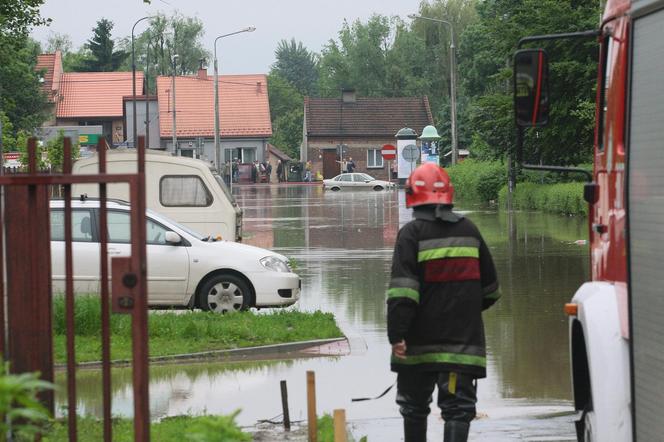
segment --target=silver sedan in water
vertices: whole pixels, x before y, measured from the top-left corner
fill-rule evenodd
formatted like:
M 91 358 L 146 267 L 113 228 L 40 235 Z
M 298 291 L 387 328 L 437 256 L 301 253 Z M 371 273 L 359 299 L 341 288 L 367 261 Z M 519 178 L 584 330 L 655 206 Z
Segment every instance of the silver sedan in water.
M 395 184 L 390 182 L 376 179 L 364 173 L 344 173 L 330 179 L 323 180 L 324 189 L 327 190 L 338 191 L 342 189 L 372 189 L 376 191 L 395 187 Z

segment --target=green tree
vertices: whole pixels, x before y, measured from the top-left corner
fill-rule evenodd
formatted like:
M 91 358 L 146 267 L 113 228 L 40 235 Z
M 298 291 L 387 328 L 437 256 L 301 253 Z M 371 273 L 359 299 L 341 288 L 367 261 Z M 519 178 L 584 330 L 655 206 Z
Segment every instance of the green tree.
M 523 36 L 577 31 L 596 28 L 599 10 L 597 2 L 590 0 L 563 2 L 556 0 L 485 0 L 477 5 L 479 21 L 461 34 L 459 64 L 464 87 L 472 97 L 470 116 L 474 131 L 473 143 L 483 147 L 489 146 L 497 157 L 510 152 L 514 146 L 514 128 L 511 89 L 511 60 L 517 41 Z M 550 124 L 547 128 L 527 131 L 525 161 L 551 164 L 577 164 L 588 160 L 591 153 L 593 132 L 591 115 L 597 66 L 597 42 L 592 40 L 562 40 L 543 44 L 549 53 L 551 102 Z
M 36 56 L 39 52 L 39 46 L 27 36 L 31 27 L 50 22 L 39 15 L 39 7 L 43 4 L 43 0 L 2 0 L 0 4 L 0 61 L 0 114 L 5 122 L 2 135 L 4 140 L 5 134 L 14 137 L 20 132 L 30 131 L 43 122 L 46 117 L 47 108 L 45 95 L 41 92 L 38 73 L 34 71 Z
M 48 162 L 53 169 L 60 172 L 62 169 L 64 158 L 64 137 L 65 139 L 64 131 L 60 130 L 57 136 L 46 142 L 43 148 L 46 152 Z M 73 141 L 71 144 L 71 159 L 76 160 L 79 156 L 79 148 L 77 142 Z
M 389 17 L 374 15 L 364 24 L 358 20 L 350 24 L 345 21 L 338 35 L 338 41 L 330 40 L 323 49 L 320 61 L 320 90 L 322 95 L 332 97 L 339 96 L 339 90 L 346 88 L 353 88 L 362 96 L 390 96 L 395 91 L 390 91 L 387 86 L 387 54 L 391 46 L 392 34 L 392 28 Z
M 318 72 L 317 67 L 317 55 L 303 46 L 302 42 L 297 42 L 294 38 L 289 41 L 285 40 L 281 40 L 278 44 L 275 52 L 276 62 L 272 65 L 271 72 L 275 73 L 287 81 L 296 88 L 299 93 L 303 95 L 315 95 L 317 91 Z
M 4 39 L 9 38 L 16 38 L 21 39 L 25 38 L 32 27 L 47 24 L 52 20 L 42 18 L 39 13 L 39 9 L 45 0 L 2 0 L 0 3 L 0 38 Z
M 62 52 L 63 56 L 67 53 L 71 52 L 73 48 L 73 43 L 70 36 L 67 34 L 53 33 L 50 34 L 47 40 L 46 45 L 46 53 L 54 53 L 58 50 Z
M 22 130 L 30 132 L 45 120 L 49 109 L 47 104 L 46 97 L 40 87 L 40 73 L 35 72 L 36 58 L 40 51 L 38 44 L 27 38 L 0 38 L 0 60 L 4 60 L 0 64 L 0 110 L 8 117 L 16 136 L 16 131 Z
M 82 60 L 81 64 L 77 66 L 77 70 L 88 72 L 111 72 L 119 70 L 119 69 L 127 58 L 129 54 L 123 50 L 115 50 L 115 44 L 111 36 L 111 32 L 114 26 L 112 21 L 105 19 L 99 19 L 93 31 L 93 37 L 87 41 L 85 46 L 89 51 L 89 55 Z
M 173 55 L 177 53 L 176 71 L 178 75 L 192 74 L 197 72 L 202 60 L 210 59 L 210 53 L 203 47 L 202 40 L 204 33 L 202 21 L 197 18 L 186 17 L 176 13 L 170 17 L 160 14 L 151 20 L 147 29 L 134 39 L 134 49 L 137 69 L 145 71 L 146 57 L 149 44 L 150 76 L 151 90 L 154 90 L 154 79 L 156 75 L 172 75 L 173 69 Z M 123 39 L 122 46 L 127 52 L 131 53 L 131 39 Z M 122 68 L 131 70 L 131 59 L 127 58 Z
M 268 91 L 273 134 L 269 142 L 276 146 L 294 158 L 299 158 L 299 147 L 302 141 L 303 119 L 303 97 L 294 86 L 283 78 L 277 72 L 271 72 L 268 77 Z

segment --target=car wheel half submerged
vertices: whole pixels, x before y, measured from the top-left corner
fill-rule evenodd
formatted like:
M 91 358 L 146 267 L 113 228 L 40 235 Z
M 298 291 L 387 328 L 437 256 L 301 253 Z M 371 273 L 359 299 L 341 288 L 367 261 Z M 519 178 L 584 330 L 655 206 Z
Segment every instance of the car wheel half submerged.
M 375 191 L 379 191 L 383 190 L 383 187 L 379 185 L 377 185 L 373 187 L 374 192 Z
M 329 190 L 334 191 L 339 191 L 340 189 L 340 187 L 333 187 Z
M 219 313 L 225 313 L 237 311 L 246 310 L 250 307 L 251 299 L 251 292 L 249 287 L 246 282 L 239 277 L 231 274 L 220 274 L 214 276 L 204 284 L 199 294 L 198 305 L 203 311 L 211 311 Z

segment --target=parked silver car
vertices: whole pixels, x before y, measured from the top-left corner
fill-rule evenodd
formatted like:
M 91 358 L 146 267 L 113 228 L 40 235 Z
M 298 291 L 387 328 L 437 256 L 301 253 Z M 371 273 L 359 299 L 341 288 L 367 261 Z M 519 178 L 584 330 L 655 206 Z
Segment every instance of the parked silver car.
M 376 179 L 364 173 L 344 173 L 330 179 L 323 180 L 324 188 L 327 190 L 338 191 L 342 189 L 372 189 L 376 191 L 395 187 L 395 184 L 390 182 Z

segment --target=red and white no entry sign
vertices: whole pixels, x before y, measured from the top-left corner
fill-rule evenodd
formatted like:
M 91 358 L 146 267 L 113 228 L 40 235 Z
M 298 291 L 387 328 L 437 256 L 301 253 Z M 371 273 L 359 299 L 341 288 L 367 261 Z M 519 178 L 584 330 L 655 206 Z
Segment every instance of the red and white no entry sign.
M 381 154 L 384 160 L 393 160 L 396 158 L 396 154 L 397 150 L 395 146 L 388 144 L 384 145 L 383 145 L 381 150 Z

